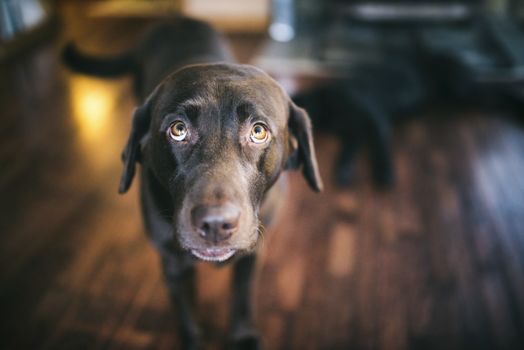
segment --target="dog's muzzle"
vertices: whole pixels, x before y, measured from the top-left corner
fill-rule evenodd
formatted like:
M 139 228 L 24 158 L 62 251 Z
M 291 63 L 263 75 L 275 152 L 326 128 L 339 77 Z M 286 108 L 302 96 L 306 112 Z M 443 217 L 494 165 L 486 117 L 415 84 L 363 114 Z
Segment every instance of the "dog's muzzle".
M 199 236 L 209 244 L 215 245 L 214 247 L 210 247 L 198 249 L 191 249 L 192 254 L 203 260 L 221 262 L 227 260 L 235 254 L 235 249 L 219 245 L 227 244 L 227 242 L 238 230 L 241 212 L 238 207 L 230 203 L 220 205 L 199 205 L 194 207 L 191 211 L 191 223 L 194 229 L 199 235 Z

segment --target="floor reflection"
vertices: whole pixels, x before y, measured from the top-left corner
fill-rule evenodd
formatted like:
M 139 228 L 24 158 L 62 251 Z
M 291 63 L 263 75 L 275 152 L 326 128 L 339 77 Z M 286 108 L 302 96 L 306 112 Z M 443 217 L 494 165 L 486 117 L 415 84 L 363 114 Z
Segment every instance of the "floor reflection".
M 129 83 L 128 79 L 110 80 L 104 80 L 71 73 L 69 80 L 72 118 L 77 132 L 77 142 L 82 155 L 90 169 L 97 173 L 104 172 L 119 164 L 119 156 L 124 144 L 130 123 L 130 117 L 134 103 L 130 94 Z

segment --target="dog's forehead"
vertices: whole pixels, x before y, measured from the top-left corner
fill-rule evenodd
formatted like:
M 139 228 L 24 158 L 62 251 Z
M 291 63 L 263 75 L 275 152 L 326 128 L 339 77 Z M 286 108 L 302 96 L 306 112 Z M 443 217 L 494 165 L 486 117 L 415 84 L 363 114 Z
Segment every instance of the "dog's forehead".
M 163 83 L 159 104 L 165 109 L 175 109 L 181 105 L 189 105 L 202 107 L 213 106 L 220 108 L 232 108 L 244 105 L 251 106 L 257 112 L 272 118 L 277 123 L 285 123 L 287 114 L 289 99 L 280 85 L 263 71 L 253 66 L 221 63 L 222 64 L 207 64 L 188 66 L 170 75 Z

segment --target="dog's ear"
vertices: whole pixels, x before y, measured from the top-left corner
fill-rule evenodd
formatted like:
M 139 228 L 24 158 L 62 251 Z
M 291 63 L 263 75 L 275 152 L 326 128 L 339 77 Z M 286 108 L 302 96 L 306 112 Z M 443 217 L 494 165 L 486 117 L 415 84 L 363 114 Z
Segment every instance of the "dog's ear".
M 122 154 L 122 159 L 124 166 L 119 187 L 119 193 L 123 193 L 127 192 L 132 182 L 135 172 L 135 163 L 141 161 L 140 141 L 145 136 L 149 129 L 150 119 L 150 107 L 151 103 L 149 98 L 143 105 L 135 109 L 132 120 L 132 124 L 130 134 L 126 145 Z
M 286 164 L 286 168 L 297 169 L 302 165 L 303 174 L 311 188 L 316 191 L 321 191 L 323 186 L 318 167 L 313 140 L 312 129 L 310 118 L 305 110 L 297 106 L 290 100 L 288 125 L 290 132 L 290 143 L 291 153 Z

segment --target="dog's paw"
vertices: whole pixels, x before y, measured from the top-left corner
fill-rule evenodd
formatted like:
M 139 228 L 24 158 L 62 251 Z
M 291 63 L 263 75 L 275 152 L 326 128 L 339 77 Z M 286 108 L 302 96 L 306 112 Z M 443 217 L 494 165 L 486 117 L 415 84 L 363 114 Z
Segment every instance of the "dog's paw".
M 181 348 L 185 350 L 201 350 L 204 348 L 201 340 L 199 339 L 190 339 L 181 342 Z
M 392 188 L 395 183 L 395 172 L 392 164 L 388 163 L 384 164 L 375 165 L 373 171 L 373 179 L 374 183 L 378 189 L 386 190 Z
M 185 350 L 200 350 L 204 348 L 202 339 L 199 335 L 191 334 L 183 334 L 181 338 L 181 348 Z
M 231 349 L 236 350 L 261 350 L 262 348 L 260 340 L 258 337 L 252 336 L 254 337 L 248 337 L 241 339 L 234 340 Z
M 262 350 L 262 345 L 260 337 L 256 331 L 251 330 L 244 332 L 235 334 L 231 340 L 231 346 L 227 349 L 240 350 Z

